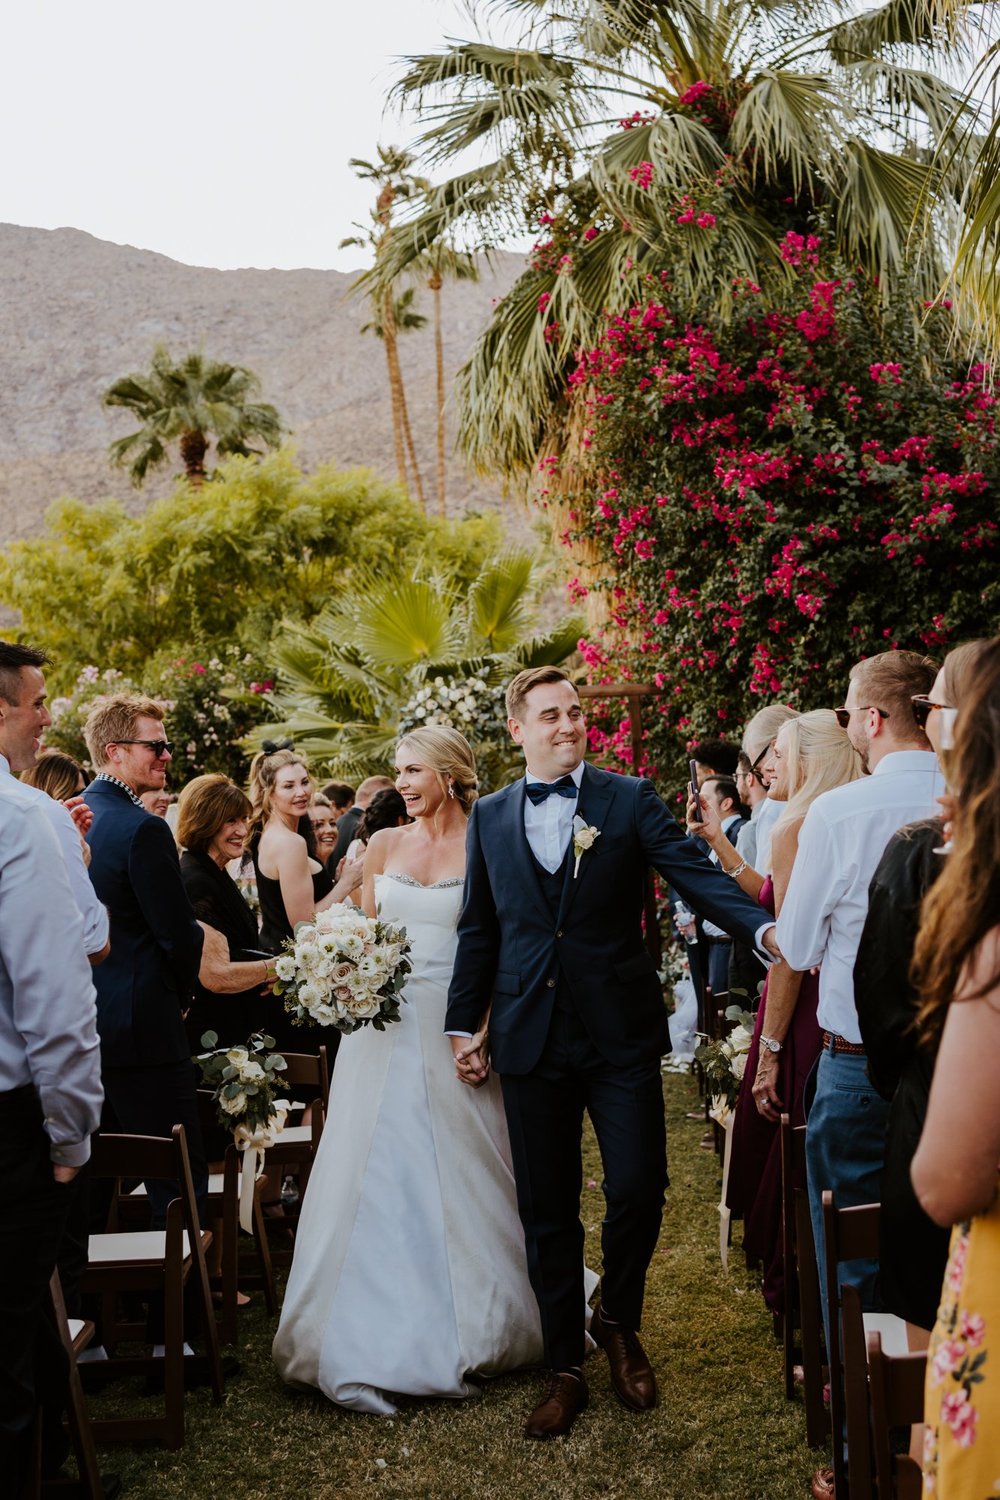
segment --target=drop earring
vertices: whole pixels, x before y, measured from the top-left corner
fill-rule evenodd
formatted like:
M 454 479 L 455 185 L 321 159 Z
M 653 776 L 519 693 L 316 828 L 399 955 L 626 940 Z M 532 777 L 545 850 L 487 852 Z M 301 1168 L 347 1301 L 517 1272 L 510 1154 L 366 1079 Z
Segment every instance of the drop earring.
M 456 795 L 455 790 L 454 783 L 449 781 L 448 788 L 448 795 L 450 799 L 454 799 Z

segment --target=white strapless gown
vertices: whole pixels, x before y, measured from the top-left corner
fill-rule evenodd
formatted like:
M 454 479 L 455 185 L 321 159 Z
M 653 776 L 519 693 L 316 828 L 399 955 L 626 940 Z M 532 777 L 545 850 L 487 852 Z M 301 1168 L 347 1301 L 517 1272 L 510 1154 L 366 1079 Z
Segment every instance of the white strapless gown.
M 462 898 L 461 880 L 424 887 L 407 877 L 377 875 L 376 896 L 385 919 L 406 924 L 414 967 L 404 992 L 400 1021 L 379 1032 L 368 1026 L 342 1040 L 334 1071 L 328 1117 L 304 1202 L 287 1290 L 273 1350 L 279 1372 L 290 1384 L 321 1389 L 332 1401 L 356 1411 L 392 1414 L 394 1395 L 459 1398 L 473 1393 L 469 1377 L 489 1376 L 542 1360 L 540 1318 L 528 1278 L 499 1081 L 494 1075 L 478 1090 L 457 1081 L 444 1020 Z

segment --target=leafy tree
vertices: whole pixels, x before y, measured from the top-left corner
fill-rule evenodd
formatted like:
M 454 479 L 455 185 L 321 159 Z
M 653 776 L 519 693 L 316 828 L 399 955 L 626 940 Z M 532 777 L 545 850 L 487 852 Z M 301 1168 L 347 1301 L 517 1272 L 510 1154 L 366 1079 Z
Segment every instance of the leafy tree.
M 110 444 L 111 461 L 118 467 L 128 467 L 133 484 L 140 488 L 150 470 L 167 462 L 169 445 L 177 441 L 186 477 L 196 488 L 205 481 L 205 456 L 214 437 L 218 456 L 249 455 L 261 451 L 252 445 L 259 440 L 267 450 L 278 446 L 284 430 L 275 407 L 255 400 L 261 387 L 257 376 L 245 367 L 210 360 L 200 353 L 190 353 L 175 364 L 165 346 L 155 347 L 149 372 L 129 374 L 108 387 L 102 398 L 104 406 L 125 408 L 142 422 L 140 428 Z
M 116 500 L 92 505 L 66 498 L 50 506 L 44 535 L 11 543 L 0 555 L 0 596 L 21 614 L 22 634 L 48 648 L 55 659 L 54 686 L 66 691 L 85 662 L 140 676 L 156 651 L 189 658 L 194 648 L 205 657 L 232 645 L 267 660 L 272 635 L 284 615 L 307 621 L 350 582 L 353 569 L 376 566 L 407 569 L 426 552 L 465 578 L 472 578 L 499 546 L 502 526 L 494 515 L 444 523 L 426 518 L 397 486 L 362 468 L 340 471 L 328 466 L 303 477 L 287 450 L 261 460 L 227 459 L 200 491 L 181 481 L 171 498 L 154 503 L 139 517 L 128 516 Z
M 724 325 L 676 311 L 664 286 L 649 286 L 646 300 L 612 320 L 601 342 L 583 357 L 573 379 L 586 441 L 584 483 L 573 499 L 572 527 L 593 551 L 591 577 L 573 581 L 576 597 L 601 588 L 608 602 L 608 624 L 581 648 L 597 681 L 625 675 L 663 688 L 648 721 L 647 760 L 664 773 L 679 769 L 687 742 L 736 728 L 768 698 L 812 708 L 841 701 L 848 667 L 859 658 L 896 647 L 940 653 L 961 639 L 996 632 L 1000 605 L 997 564 L 1000 541 L 995 500 L 1000 474 L 995 398 L 983 389 L 983 372 L 956 364 L 950 316 L 939 308 L 915 326 L 906 296 L 884 310 L 873 287 L 836 266 L 821 269 L 819 240 L 789 234 L 782 246 L 791 279 L 735 287 Z M 593 731 L 592 746 L 630 761 L 627 726 L 610 723 Z
M 274 650 L 278 679 L 271 700 L 277 721 L 259 732 L 293 735 L 297 744 L 335 773 L 359 776 L 386 768 L 401 729 L 422 722 L 450 722 L 467 733 L 479 760 L 481 782 L 487 789 L 509 770 L 510 758 L 502 706 L 502 684 L 524 666 L 563 661 L 576 650 L 581 626 L 578 620 L 563 621 L 552 633 L 534 634 L 538 577 L 530 555 L 515 552 L 501 555 L 471 580 L 439 566 L 422 568 L 405 577 L 380 569 L 357 577 L 351 587 L 305 627 L 286 623 Z
M 715 316 L 726 316 L 733 278 L 760 280 L 781 264 L 779 246 L 787 230 L 805 233 L 820 216 L 844 261 L 877 279 L 887 297 L 906 267 L 922 296 L 933 296 L 942 272 L 940 229 L 913 242 L 911 229 L 966 180 L 975 140 L 932 162 L 931 155 L 962 105 L 959 92 L 931 68 L 956 45 L 955 27 L 933 0 L 890 0 L 853 16 L 833 0 L 798 0 L 776 6 L 749 0 L 530 0 L 496 0 L 495 11 L 527 20 L 516 46 L 461 40 L 436 53 L 412 58 L 397 90 L 428 121 L 417 147 L 428 165 L 454 161 L 471 147 L 494 153 L 487 165 L 460 173 L 433 191 L 428 206 L 394 234 L 386 265 L 390 273 L 456 223 L 468 223 L 498 239 L 539 222 L 544 229 L 528 269 L 498 306 L 459 377 L 460 443 L 480 468 L 527 472 L 567 417 L 567 378 L 578 350 L 595 344 L 602 318 L 635 303 L 647 273 L 669 273 L 676 307 L 712 304 Z

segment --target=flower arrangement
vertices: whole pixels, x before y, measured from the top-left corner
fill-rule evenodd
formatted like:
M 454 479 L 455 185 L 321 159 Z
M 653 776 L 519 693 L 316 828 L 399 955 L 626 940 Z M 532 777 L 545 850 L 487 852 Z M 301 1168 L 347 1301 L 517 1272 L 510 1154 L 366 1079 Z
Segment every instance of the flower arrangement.
M 701 1033 L 702 1039 L 695 1051 L 695 1058 L 703 1071 L 708 1091 L 712 1099 L 712 1114 L 722 1125 L 735 1107 L 746 1066 L 747 1058 L 753 1038 L 754 1020 L 751 1014 L 737 1005 L 731 1005 L 725 1010 L 726 1019 L 734 1023 L 729 1033 L 721 1039 L 710 1039 Z
M 480 676 L 449 680 L 440 674 L 417 688 L 399 711 L 399 735 L 426 724 L 437 724 L 456 729 L 468 739 L 474 750 L 481 789 L 501 786 L 515 774 L 518 766 L 518 753 L 506 729 L 507 719 L 503 684 L 492 685 Z
M 276 995 L 283 996 L 285 1007 L 295 1024 L 317 1023 L 350 1034 L 369 1022 L 377 1031 L 400 1019 L 400 1001 L 411 967 L 406 929 L 369 916 L 353 905 L 336 903 L 318 913 L 313 921 L 296 924 L 295 932 L 276 961 L 277 980 L 273 988 Z
M 275 1039 L 263 1033 L 252 1034 L 245 1045 L 217 1049 L 218 1035 L 209 1030 L 200 1039 L 207 1051 L 196 1058 L 204 1083 L 214 1094 L 219 1122 L 233 1133 L 237 1148 L 266 1149 L 284 1126 L 289 1100 L 276 1098 L 276 1091 L 287 1087 L 279 1075 L 286 1069 L 285 1057 L 273 1051 Z

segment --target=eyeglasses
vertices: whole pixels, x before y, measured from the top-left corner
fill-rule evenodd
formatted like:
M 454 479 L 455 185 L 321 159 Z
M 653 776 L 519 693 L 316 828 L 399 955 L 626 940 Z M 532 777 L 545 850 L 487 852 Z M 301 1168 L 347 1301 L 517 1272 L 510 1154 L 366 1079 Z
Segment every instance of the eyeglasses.
M 140 745 L 149 749 L 158 759 L 173 753 L 173 743 L 162 739 L 158 740 L 136 739 L 126 739 L 112 742 L 121 745 Z
M 833 710 L 840 727 L 846 730 L 849 725 L 851 717 L 853 711 L 865 712 L 875 710 L 881 719 L 889 719 L 890 713 L 874 705 L 858 705 L 854 710 L 844 707 L 839 707 Z
M 933 701 L 926 695 L 911 695 L 911 704 L 914 718 L 918 727 L 922 730 L 925 728 L 931 711 L 948 709 L 950 705 L 939 704 Z

